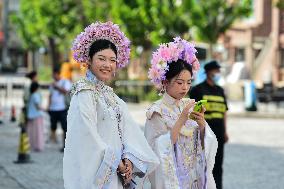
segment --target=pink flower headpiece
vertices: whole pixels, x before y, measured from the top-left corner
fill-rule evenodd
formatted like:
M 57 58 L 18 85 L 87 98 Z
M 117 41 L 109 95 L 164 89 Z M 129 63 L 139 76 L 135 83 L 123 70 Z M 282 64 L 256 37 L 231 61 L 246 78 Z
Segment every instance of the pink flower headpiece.
M 119 26 L 109 21 L 110 22 L 103 23 L 99 22 L 93 23 L 85 28 L 85 30 L 78 35 L 74 40 L 72 49 L 74 53 L 73 56 L 76 61 L 80 63 L 86 63 L 91 61 L 89 55 L 90 45 L 97 40 L 103 39 L 108 40 L 114 44 L 116 46 L 117 50 L 117 64 L 118 68 L 120 68 L 124 67 L 128 64 L 130 55 L 130 42 L 129 40 L 121 30 L 120 32 Z
M 191 64 L 194 76 L 199 69 L 201 67 L 195 54 L 197 51 L 192 43 L 189 42 L 180 38 L 181 37 L 176 37 L 173 42 L 170 42 L 166 44 L 161 44 L 158 49 L 158 50 L 153 53 L 151 63 L 151 68 L 149 69 L 148 76 L 153 84 L 158 88 L 162 88 L 162 82 L 166 79 L 165 75 L 169 68 L 169 64 L 178 60 L 179 59 L 184 60 L 186 63 Z

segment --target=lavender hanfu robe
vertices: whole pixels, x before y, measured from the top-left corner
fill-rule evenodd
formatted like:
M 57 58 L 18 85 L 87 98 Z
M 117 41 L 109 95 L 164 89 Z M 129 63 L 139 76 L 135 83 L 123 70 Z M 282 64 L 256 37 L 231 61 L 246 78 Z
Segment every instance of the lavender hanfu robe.
M 158 167 L 149 177 L 151 183 L 152 189 L 216 189 L 215 183 L 212 172 L 215 161 L 215 157 L 217 149 L 217 140 L 215 135 L 207 124 L 205 128 L 204 147 L 202 150 L 199 126 L 194 120 L 188 119 L 187 121 L 180 131 L 177 142 L 173 145 L 171 141 L 170 131 L 178 119 L 180 114 L 190 99 L 184 99 L 177 101 L 166 93 L 165 93 L 161 100 L 155 102 L 148 110 L 146 114 L 147 118 L 145 128 L 145 135 L 152 148 L 159 158 L 160 164 Z

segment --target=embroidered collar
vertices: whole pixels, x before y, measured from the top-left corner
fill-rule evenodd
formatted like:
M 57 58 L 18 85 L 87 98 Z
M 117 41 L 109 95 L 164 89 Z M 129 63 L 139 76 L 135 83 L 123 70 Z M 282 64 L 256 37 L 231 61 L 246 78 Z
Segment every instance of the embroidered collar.
M 101 89 L 104 90 L 108 90 L 113 91 L 111 87 L 107 86 L 104 82 L 98 79 L 97 78 L 90 70 L 87 70 L 86 75 L 86 80 L 96 85 Z
M 101 83 L 105 85 L 103 81 L 97 79 L 97 77 L 89 70 L 87 70 L 86 75 L 86 79 L 91 82 L 95 84 L 97 84 Z
M 163 102 L 169 105 L 174 105 L 179 106 L 181 101 L 182 100 L 178 100 L 174 98 L 167 93 L 165 92 L 162 99 Z

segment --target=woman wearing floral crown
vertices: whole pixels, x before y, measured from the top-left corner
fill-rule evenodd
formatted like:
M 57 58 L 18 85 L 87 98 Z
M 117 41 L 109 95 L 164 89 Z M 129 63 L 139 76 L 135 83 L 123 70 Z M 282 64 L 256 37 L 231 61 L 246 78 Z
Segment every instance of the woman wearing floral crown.
M 121 68 L 126 66 L 129 60 L 130 48 L 129 50 L 130 42 L 120 30 L 118 26 L 110 22 L 103 23 L 97 22 L 88 26 L 82 33 L 78 35 L 73 44 L 74 59 L 79 62 L 88 64 L 87 76 L 73 85 L 71 92 L 72 97 L 67 119 L 68 127 L 63 162 L 63 176 L 65 189 L 111 189 L 134 188 L 136 183 L 135 176 L 142 177 L 154 170 L 159 161 L 152 150 L 139 127 L 131 118 L 126 105 L 113 91 L 113 89 L 105 84 L 114 76 L 117 68 Z
M 191 86 L 191 81 L 193 76 L 199 68 L 199 63 L 195 55 L 196 50 L 192 44 L 178 37 L 172 42 L 160 45 L 159 49 L 154 53 L 151 62 L 151 67 L 149 71 L 149 77 L 155 86 L 160 89 L 164 93 L 161 99 L 155 102 L 148 110 L 146 114 L 147 118 L 145 129 L 145 135 L 149 143 L 159 158 L 160 162 L 159 166 L 149 177 L 151 183 L 152 189 L 216 189 L 212 171 L 214 164 L 217 147 L 217 140 L 204 118 L 205 109 L 203 106 L 201 112 L 194 112 L 193 108 L 196 100 L 184 98 L 187 94 Z

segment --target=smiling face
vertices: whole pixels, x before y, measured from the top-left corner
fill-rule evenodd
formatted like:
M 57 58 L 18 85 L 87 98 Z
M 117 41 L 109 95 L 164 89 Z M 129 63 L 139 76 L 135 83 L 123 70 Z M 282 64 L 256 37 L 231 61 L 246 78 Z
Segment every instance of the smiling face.
M 167 79 L 165 82 L 166 90 L 169 95 L 178 100 L 182 99 L 188 92 L 191 86 L 192 75 L 191 74 L 189 71 L 184 69 L 176 76 L 169 81 Z
M 99 51 L 93 55 L 92 60 L 91 58 L 91 63 L 89 66 L 89 68 L 94 75 L 100 80 L 104 81 L 109 81 L 112 77 L 114 74 L 116 70 L 116 66 L 117 60 L 116 56 L 113 50 L 109 49 L 106 49 Z

